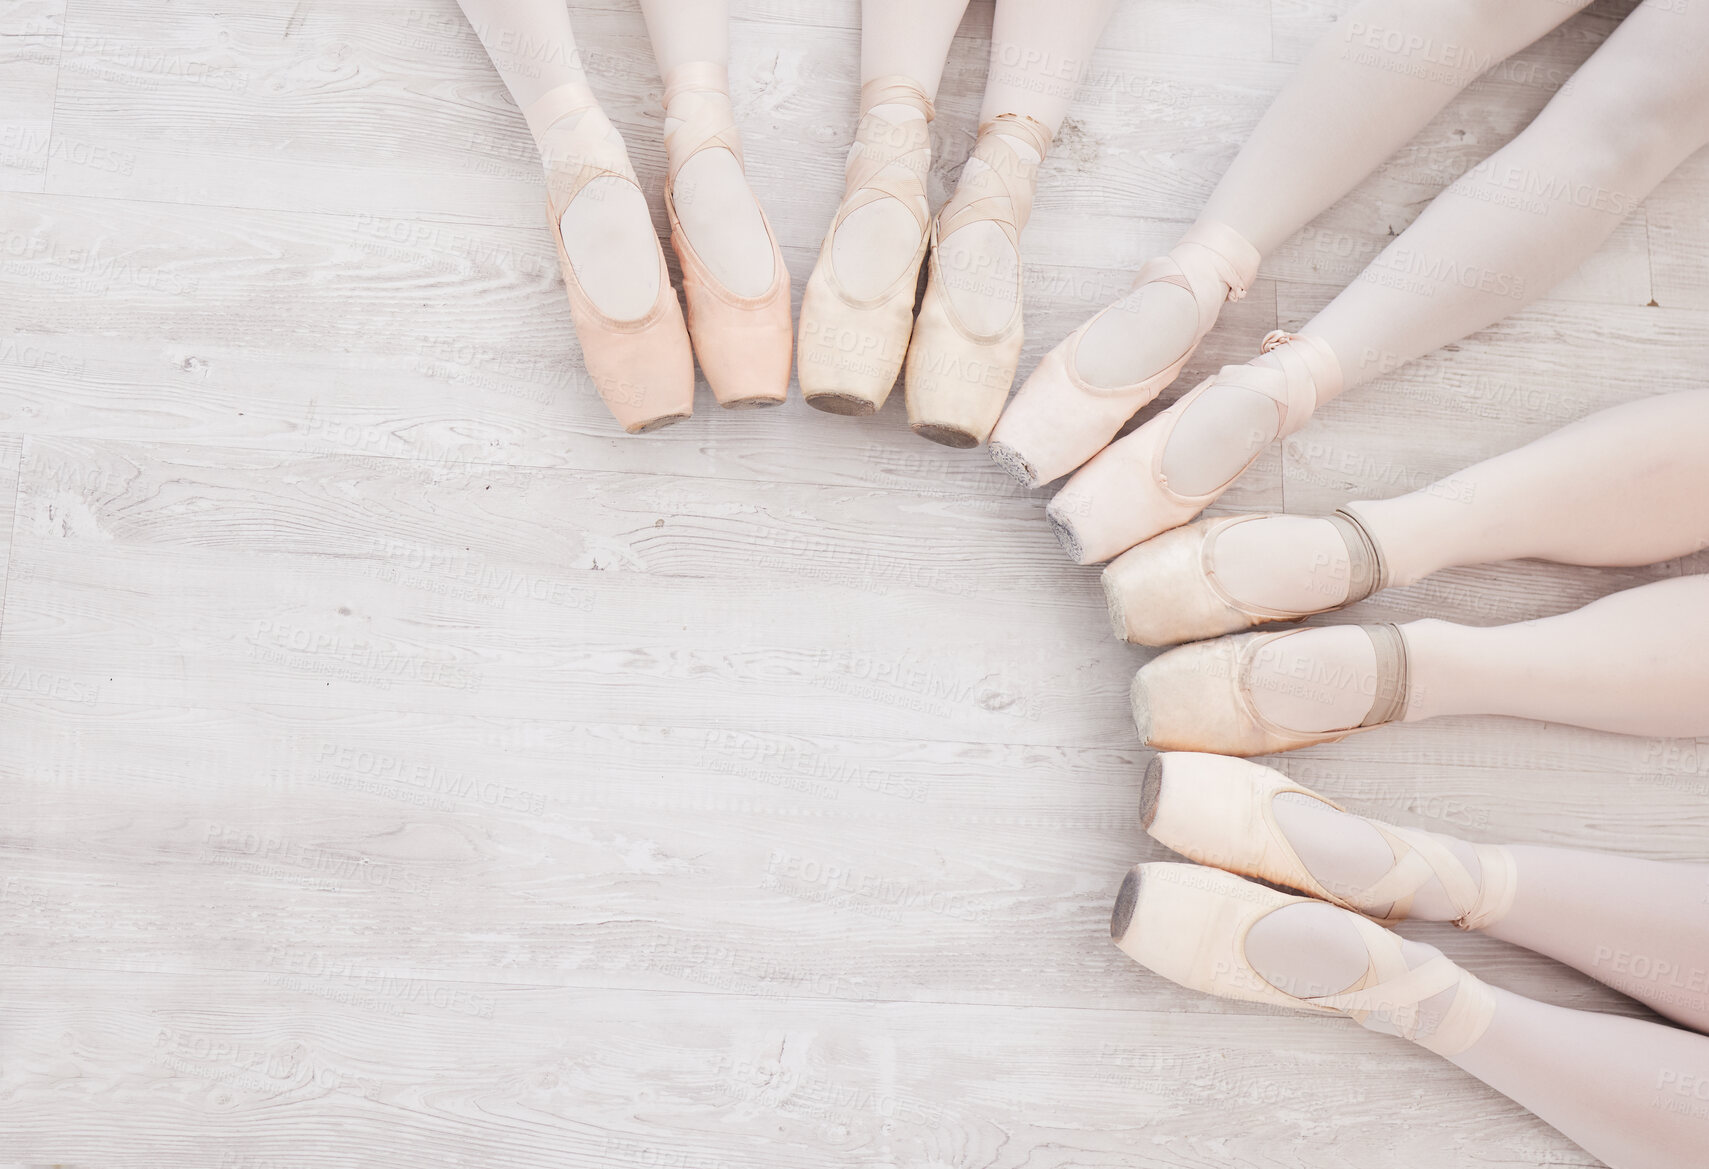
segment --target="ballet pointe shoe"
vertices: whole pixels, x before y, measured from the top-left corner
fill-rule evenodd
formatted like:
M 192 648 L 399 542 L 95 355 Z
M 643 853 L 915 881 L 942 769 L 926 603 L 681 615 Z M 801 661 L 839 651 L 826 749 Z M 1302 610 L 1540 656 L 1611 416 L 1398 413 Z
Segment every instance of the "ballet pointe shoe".
M 1132 713 L 1142 743 L 1160 750 L 1205 752 L 1241 756 L 1261 755 L 1330 742 L 1404 718 L 1408 695 L 1408 665 L 1405 638 L 1395 624 L 1361 625 L 1376 649 L 1376 692 L 1369 712 L 1357 726 L 1327 731 L 1301 731 L 1279 725 L 1264 716 L 1253 701 L 1251 689 L 1252 668 L 1261 650 L 1274 641 L 1302 632 L 1297 630 L 1230 636 L 1178 647 L 1156 657 L 1138 671 L 1129 690 Z
M 1122 553 L 1103 570 L 1101 580 L 1115 637 L 1131 643 L 1148 646 L 1168 646 L 1240 631 L 1269 622 L 1294 620 L 1350 605 L 1386 587 L 1387 567 L 1379 545 L 1356 514 L 1346 508 L 1324 517 L 1340 531 L 1349 557 L 1350 572 L 1344 599 L 1310 610 L 1284 611 L 1241 602 L 1229 594 L 1218 581 L 1214 556 L 1217 539 L 1236 525 L 1267 519 L 1269 515 L 1242 515 L 1206 519 L 1166 531 Z
M 589 183 L 600 178 L 615 178 L 639 186 L 626 154 L 606 118 L 582 86 L 567 85 L 546 93 L 524 112 L 537 140 L 545 141 L 545 129 L 567 116 L 580 113 L 574 157 L 547 160 L 547 215 L 586 369 L 606 406 L 626 432 L 637 435 L 691 417 L 694 386 L 693 359 L 683 315 L 668 276 L 664 255 L 654 239 L 659 289 L 654 305 L 640 318 L 616 320 L 600 310 L 583 289 L 566 250 L 561 223 L 566 210 Z
M 906 77 L 891 76 L 871 80 L 862 87 L 860 120 L 846 172 L 846 193 L 835 214 L 803 296 L 798 342 L 797 370 L 804 397 L 814 408 L 846 416 L 872 414 L 884 404 L 900 373 L 911 333 L 919 267 L 926 253 L 929 227 L 925 188 L 930 142 L 927 127 L 935 112 L 919 84 Z M 847 291 L 836 270 L 833 241 L 849 215 L 882 199 L 894 199 L 916 216 L 920 236 L 917 251 L 894 282 L 876 296 L 857 298 Z M 870 112 L 878 105 L 905 105 L 919 110 L 923 118 L 900 126 Z
M 1079 564 L 1105 561 L 1143 541 L 1189 521 L 1222 494 L 1254 461 L 1271 440 L 1294 433 L 1307 422 L 1318 403 L 1340 392 L 1340 364 L 1326 343 L 1314 337 L 1273 332 L 1265 338 L 1261 352 L 1276 355 L 1271 363 L 1227 366 L 1189 391 L 1156 418 L 1106 448 L 1079 469 L 1047 507 L 1047 519 L 1069 557 Z M 1224 386 L 1242 389 L 1273 401 L 1277 414 L 1276 426 L 1255 442 L 1251 456 L 1212 491 L 1188 495 L 1172 490 L 1163 469 L 1166 448 L 1180 421 L 1207 393 Z
M 1124 953 L 1152 971 L 1184 987 L 1233 1000 L 1349 1017 L 1371 1029 L 1392 1032 L 1442 1056 L 1459 1055 L 1484 1035 L 1494 1015 L 1494 997 L 1486 985 L 1429 946 L 1411 944 L 1422 959 L 1417 967 L 1408 962 L 1404 940 L 1365 917 L 1261 886 L 1225 872 L 1196 865 L 1160 862 L 1134 866 L 1124 879 L 1111 920 L 1111 937 Z M 1300 994 L 1291 993 L 1260 975 L 1248 956 L 1247 941 L 1255 926 L 1275 912 L 1297 905 L 1312 905 L 1345 917 L 1366 948 L 1366 971 L 1347 989 L 1297 985 Z M 1420 1011 L 1420 1004 L 1450 989 L 1456 993 L 1443 1011 Z
M 1219 317 L 1223 303 L 1241 301 L 1255 278 L 1260 261 L 1258 250 L 1230 226 L 1205 219 L 1192 225 L 1169 255 L 1148 261 L 1139 271 L 1131 291 L 1089 319 L 1047 354 L 1008 404 L 990 437 L 991 457 L 1028 488 L 1040 487 L 1070 472 L 1108 444 L 1125 422 L 1174 382 Z M 1197 329 L 1179 356 L 1153 375 L 1125 385 L 1108 387 L 1093 384 L 1080 372 L 1080 345 L 1098 321 L 1112 314 L 1130 315 L 1136 328 L 1142 327 L 1143 305 L 1148 287 L 1159 283 L 1175 285 L 1192 296 L 1197 310 Z
M 908 349 L 905 372 L 906 403 L 911 428 L 923 438 L 954 448 L 972 448 L 986 442 L 1012 386 L 1023 339 L 1019 233 L 1029 217 L 1039 162 L 1048 151 L 1052 137 L 1043 125 L 1023 115 L 1003 114 L 983 125 L 969 160 L 985 164 L 975 174 L 966 172 L 955 194 L 933 223 L 927 286 Z M 939 241 L 976 222 L 995 222 L 1007 238 L 1017 257 L 1015 302 L 1008 321 L 994 333 L 982 333 L 969 326 L 958 313 L 948 288 L 957 284 L 964 288 L 998 278 L 994 273 L 944 271 Z M 1030 155 L 1015 148 L 1017 143 L 1029 149 Z
M 1290 793 L 1316 801 L 1328 810 L 1351 816 L 1337 804 L 1253 761 L 1213 754 L 1170 752 L 1153 757 L 1142 783 L 1141 820 L 1151 837 L 1194 862 L 1286 887 L 1367 916 L 1385 925 L 1408 919 L 1417 890 L 1437 879 L 1452 908 L 1451 922 L 1462 930 L 1483 929 L 1505 917 L 1514 902 L 1518 868 L 1510 850 L 1500 845 L 1472 845 L 1480 871 L 1475 879 L 1459 856 L 1431 834 L 1360 817 L 1383 838 L 1395 858 L 1392 867 L 1374 883 L 1360 888 L 1330 888 L 1318 880 L 1298 855 L 1277 821 L 1274 809 L 1277 796 Z
M 772 281 L 759 296 L 741 296 L 730 290 L 714 275 L 695 250 L 677 215 L 676 173 L 698 150 L 725 148 L 745 170 L 740 137 L 723 104 L 701 103 L 665 136 L 672 165 L 665 187 L 665 205 L 671 231 L 671 244 L 681 266 L 689 332 L 702 371 L 719 404 L 727 409 L 776 405 L 786 401 L 793 349 L 789 274 L 764 209 L 759 212 L 771 247 Z M 698 91 L 727 92 L 726 69 L 709 62 L 691 62 L 671 72 L 664 100 L 667 110 L 678 99 Z

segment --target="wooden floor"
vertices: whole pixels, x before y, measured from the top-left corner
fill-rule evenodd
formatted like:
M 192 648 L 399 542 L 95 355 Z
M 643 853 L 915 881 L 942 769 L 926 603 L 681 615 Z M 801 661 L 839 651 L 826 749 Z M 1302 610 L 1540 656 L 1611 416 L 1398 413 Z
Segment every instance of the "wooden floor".
M 878 417 L 719 412 L 703 388 L 694 420 L 643 440 L 620 436 L 586 383 L 540 212 L 542 187 L 526 130 L 452 1 L 0 0 L 0 507 L 5 567 L 0 657 L 0 1164 L 245 1169 L 474 1167 L 1379 1169 L 1595 1164 L 1540 1121 L 1426 1052 L 1343 1023 L 1238 1008 L 1166 985 L 1109 946 L 1105 921 L 1124 867 L 1161 854 L 1135 823 L 1140 768 L 1124 688 L 1145 653 L 1111 641 L 1094 570 L 1067 566 L 1041 518 L 1046 494 L 1018 490 L 979 452 L 948 452 L 909 435 L 898 399 Z M 1400 492 L 1609 404 L 1698 384 L 1709 365 L 1709 160 L 1697 158 L 1653 195 L 1578 276 L 1517 317 L 1328 408 L 1230 492 L 1229 507 L 1305 510 Z M 1043 179 L 1026 243 L 1029 339 L 1022 372 L 1181 230 L 1339 0 L 1131 0 L 1114 19 Z M 1705 858 L 1709 749 L 1493 718 L 1385 728 L 1279 765 L 1363 812 L 1478 839 L 1570 843 L 1658 858 Z M 1265 330 L 1299 325 L 1451 179 L 1517 131 L 1631 4 L 1599 5 L 1464 94 L 1412 145 L 1268 262 L 1179 383 L 1251 352 Z M 753 175 L 801 288 L 838 195 L 858 84 L 855 0 L 738 2 L 732 80 Z M 1350 617 L 1522 620 L 1706 563 L 1629 572 L 1507 565 L 1448 573 L 1357 607 Z M 574 5 L 593 74 L 661 216 L 660 82 L 630 0 Z M 1498 985 L 1575 1007 L 1643 1013 L 1588 979 L 1481 937 L 1410 927 Z M 992 4 L 974 0 L 941 93 L 933 198 L 945 197 L 972 140 Z

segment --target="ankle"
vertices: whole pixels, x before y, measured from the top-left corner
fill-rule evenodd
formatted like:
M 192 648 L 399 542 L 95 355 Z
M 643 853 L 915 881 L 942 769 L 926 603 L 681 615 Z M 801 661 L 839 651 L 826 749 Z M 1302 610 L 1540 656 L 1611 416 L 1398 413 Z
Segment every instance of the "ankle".
M 739 135 L 735 126 L 733 105 L 728 93 L 725 67 L 714 62 L 687 62 L 673 69 L 665 77 L 665 138 L 668 172 L 673 178 L 685 162 L 714 136 L 741 161 Z M 682 132 L 684 127 L 693 127 L 687 134 Z

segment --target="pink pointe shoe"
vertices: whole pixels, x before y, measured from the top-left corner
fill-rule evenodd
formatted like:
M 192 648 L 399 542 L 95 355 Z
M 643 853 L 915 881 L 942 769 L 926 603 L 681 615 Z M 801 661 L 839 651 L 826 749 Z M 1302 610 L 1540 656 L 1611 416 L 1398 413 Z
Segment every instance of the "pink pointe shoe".
M 581 86 L 565 86 L 544 94 L 524 114 L 540 141 L 545 129 L 566 116 L 581 114 L 576 128 L 577 150 L 573 157 L 548 162 L 547 218 L 554 241 L 585 366 L 603 401 L 626 432 L 634 434 L 657 429 L 691 416 L 694 387 L 693 356 L 681 309 L 670 282 L 663 253 L 654 239 L 659 289 L 653 308 L 637 319 L 617 320 L 600 311 L 584 291 L 566 251 L 561 222 L 565 212 L 588 184 L 599 178 L 616 178 L 639 187 L 626 153 L 602 111 Z
M 1314 336 L 1276 331 L 1266 336 L 1261 351 L 1273 361 L 1226 366 L 1181 397 L 1163 413 L 1098 454 L 1070 479 L 1047 507 L 1047 518 L 1069 558 L 1082 565 L 1103 562 L 1154 536 L 1189 521 L 1217 498 L 1246 470 L 1270 442 L 1300 430 L 1320 403 L 1340 392 L 1342 377 L 1338 360 L 1326 344 Z M 1173 490 L 1163 469 L 1166 449 L 1182 420 L 1208 395 L 1230 387 L 1272 400 L 1276 412 L 1274 426 L 1246 436 L 1249 453 L 1243 462 L 1214 489 L 1190 495 Z
M 728 149 L 740 167 L 744 162 L 740 138 L 733 122 L 723 112 L 726 104 L 703 103 L 685 120 L 667 133 L 667 147 L 675 164 L 665 186 L 665 205 L 671 230 L 671 243 L 681 265 L 689 331 L 700 366 L 719 404 L 727 409 L 781 404 L 787 397 L 793 346 L 789 275 L 768 219 L 759 211 L 771 245 L 773 276 L 769 288 L 759 296 L 743 297 L 726 288 L 699 257 L 677 218 L 675 173 L 686 160 L 705 148 Z M 701 90 L 726 93 L 726 69 L 708 62 L 692 62 L 674 70 L 663 101 L 669 110 L 675 100 Z
M 1261 260 L 1258 251 L 1231 226 L 1203 219 L 1192 226 L 1168 255 L 1150 260 L 1138 271 L 1133 290 L 1086 321 L 1045 356 L 1010 402 L 990 437 L 991 457 L 1026 487 L 1040 487 L 1070 472 L 1106 446 L 1125 422 L 1173 383 L 1218 318 L 1222 304 L 1241 300 L 1254 280 Z M 1198 317 L 1194 335 L 1178 357 L 1153 375 L 1125 385 L 1106 387 L 1092 384 L 1080 372 L 1080 350 L 1083 339 L 1102 320 L 1116 314 L 1142 327 L 1145 311 L 1159 284 L 1176 286 L 1192 297 Z

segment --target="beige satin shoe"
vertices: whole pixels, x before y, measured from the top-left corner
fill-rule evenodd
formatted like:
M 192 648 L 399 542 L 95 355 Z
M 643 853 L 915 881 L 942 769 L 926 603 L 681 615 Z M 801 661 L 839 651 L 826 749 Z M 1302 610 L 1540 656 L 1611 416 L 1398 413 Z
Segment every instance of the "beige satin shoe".
M 1365 973 L 1344 991 L 1295 996 L 1269 982 L 1254 967 L 1247 953 L 1247 939 L 1258 922 L 1285 907 L 1323 903 L 1273 890 L 1221 871 L 1190 864 L 1154 863 L 1134 866 L 1123 882 L 1111 920 L 1111 936 L 1122 951 L 1152 971 L 1184 987 L 1229 999 L 1346 1016 L 1366 1026 L 1371 1021 L 1445 1057 L 1470 1048 L 1487 1031 L 1496 1007 L 1488 986 L 1430 947 L 1416 946 L 1425 957 L 1415 968 L 1408 961 L 1402 939 L 1371 920 L 1346 910 L 1324 907 L 1328 913 L 1345 913 L 1366 947 L 1369 960 Z M 1448 990 L 1455 994 L 1444 1013 L 1421 1013 L 1420 1004 Z
M 769 288 L 759 296 L 742 297 L 724 286 L 697 254 L 677 215 L 675 172 L 698 151 L 711 148 L 728 149 L 739 166 L 745 166 L 739 133 L 725 112 L 728 103 L 702 103 L 666 134 L 667 147 L 674 164 L 665 186 L 665 204 L 671 231 L 671 242 L 682 269 L 688 328 L 702 372 L 721 406 L 733 408 L 775 405 L 786 401 L 793 348 L 789 274 L 764 209 L 759 210 L 771 247 L 773 276 Z M 674 70 L 663 101 L 670 110 L 675 100 L 705 89 L 724 96 L 728 87 L 725 68 L 706 62 L 691 62 Z
M 1437 879 L 1453 908 L 1452 923 L 1463 930 L 1483 929 L 1507 916 L 1517 889 L 1517 866 L 1510 850 L 1500 845 L 1472 845 L 1480 871 L 1475 879 L 1460 858 L 1432 834 L 1359 817 L 1383 838 L 1395 858 L 1391 868 L 1369 887 L 1330 889 L 1315 878 L 1278 825 L 1274 809 L 1276 797 L 1290 793 L 1319 802 L 1326 810 L 1352 816 L 1337 804 L 1253 761 L 1212 754 L 1168 752 L 1154 757 L 1142 782 L 1141 823 L 1155 840 L 1196 862 L 1290 888 L 1388 924 L 1407 919 L 1416 893 L 1427 883 Z
M 566 250 L 560 222 L 567 208 L 590 182 L 603 177 L 617 178 L 639 187 L 626 153 L 605 116 L 582 86 L 563 86 L 540 97 L 524 114 L 538 140 L 544 140 L 544 130 L 564 117 L 579 113 L 577 155 L 547 162 L 547 214 L 585 367 L 604 403 L 626 432 L 634 434 L 657 429 L 691 416 L 694 388 L 693 357 L 681 309 L 670 282 L 663 252 L 653 239 L 660 287 L 654 306 L 637 319 L 617 320 L 602 312 L 584 292 Z
M 1101 576 L 1113 630 L 1117 638 L 1145 646 L 1168 646 L 1243 630 L 1264 623 L 1294 620 L 1348 606 L 1386 587 L 1387 569 L 1380 547 L 1358 515 L 1346 508 L 1323 518 L 1337 527 L 1346 545 L 1350 568 L 1346 598 L 1322 607 L 1300 611 L 1272 609 L 1239 601 L 1222 588 L 1215 566 L 1216 540 L 1236 525 L 1272 518 L 1269 514 L 1218 517 L 1171 529 L 1130 549 L 1107 565 Z
M 1217 320 L 1223 303 L 1241 301 L 1256 277 L 1260 261 L 1259 251 L 1234 229 L 1217 221 L 1201 220 L 1191 226 L 1168 256 L 1152 259 L 1140 268 L 1131 291 L 1086 321 L 1046 355 L 1005 408 L 990 438 L 991 457 L 1026 487 L 1038 487 L 1066 475 L 1107 445 L 1127 420 L 1173 383 Z M 1173 361 L 1152 376 L 1111 388 L 1095 385 L 1082 376 L 1079 362 L 1081 341 L 1101 319 L 1118 314 L 1132 319 L 1139 328 L 1149 290 L 1158 283 L 1178 286 L 1193 298 L 1197 311 L 1197 327 L 1191 341 Z M 1208 269 L 1215 277 L 1205 276 L 1195 285 L 1188 272 Z
M 900 373 L 912 331 L 919 267 L 926 253 L 930 223 L 926 210 L 925 183 L 930 144 L 927 124 L 934 115 L 931 104 L 916 81 L 891 75 L 864 84 L 855 147 L 846 166 L 846 195 L 838 207 L 803 295 L 798 341 L 797 376 L 808 404 L 828 412 L 847 415 L 873 414 L 886 401 Z M 920 236 L 918 249 L 894 282 L 877 296 L 857 299 L 846 290 L 835 269 L 834 243 L 838 230 L 853 212 L 886 198 L 896 200 L 917 218 Z M 876 106 L 900 104 L 920 110 L 923 120 L 899 126 L 869 112 Z
M 977 447 L 986 441 L 1012 386 L 1024 336 L 1019 234 L 1029 218 L 1039 163 L 1015 148 L 1021 143 L 1041 160 L 1051 145 L 1051 136 L 1043 125 L 1023 115 L 1003 114 L 982 126 L 969 160 L 980 160 L 985 168 L 964 176 L 952 200 L 946 204 L 932 226 L 928 284 L 914 328 L 904 371 L 909 424 L 921 437 L 955 448 Z M 1015 301 L 1008 321 L 994 333 L 976 332 L 959 316 L 949 290 L 995 278 L 986 273 L 944 272 L 939 241 L 976 222 L 996 222 L 1017 254 Z
M 1256 460 L 1269 441 L 1292 434 L 1305 424 L 1318 404 L 1341 391 L 1340 362 L 1326 344 L 1315 337 L 1274 332 L 1264 339 L 1263 352 L 1277 354 L 1281 367 L 1251 364 L 1226 366 L 1188 392 L 1155 418 L 1106 448 L 1083 466 L 1053 498 L 1046 516 L 1068 556 L 1077 563 L 1088 564 L 1107 560 L 1160 533 L 1187 522 L 1215 500 Z M 1184 496 L 1171 487 L 1163 470 L 1164 453 L 1178 422 L 1206 392 L 1223 385 L 1236 386 L 1273 400 L 1279 417 L 1274 435 L 1255 447 L 1247 461 L 1211 492 Z
M 1405 638 L 1394 624 L 1362 624 L 1376 651 L 1376 690 L 1370 711 L 1358 726 L 1322 732 L 1294 730 L 1265 718 L 1251 699 L 1251 674 L 1259 653 L 1278 639 L 1309 632 L 1297 630 L 1229 636 L 1179 647 L 1155 657 L 1137 672 L 1129 692 L 1132 711 L 1141 742 L 1160 750 L 1199 751 L 1238 756 L 1260 755 L 1337 741 L 1352 734 L 1404 718 L 1408 693 L 1408 665 Z

